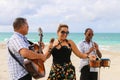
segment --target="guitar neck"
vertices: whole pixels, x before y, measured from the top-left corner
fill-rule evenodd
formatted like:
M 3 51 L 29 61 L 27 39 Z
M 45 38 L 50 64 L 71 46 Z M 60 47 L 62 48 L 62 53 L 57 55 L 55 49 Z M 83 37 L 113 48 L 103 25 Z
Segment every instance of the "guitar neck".
M 42 40 L 42 36 L 41 34 L 40 40 L 39 49 L 39 53 L 43 53 L 42 48 L 42 44 L 41 46 Z
M 43 33 L 41 28 L 39 28 L 39 33 L 40 31 L 39 36 L 40 36 L 39 47 L 39 53 L 43 53 L 42 48 L 42 44 L 41 46 L 43 34 L 41 33 Z

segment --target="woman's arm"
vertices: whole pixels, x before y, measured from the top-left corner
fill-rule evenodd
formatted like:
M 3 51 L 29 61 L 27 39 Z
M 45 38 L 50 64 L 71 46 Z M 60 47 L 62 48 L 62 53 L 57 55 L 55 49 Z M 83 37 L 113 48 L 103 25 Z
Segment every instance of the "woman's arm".
M 91 48 L 88 52 L 83 54 L 83 53 L 80 52 L 75 43 L 71 40 L 69 40 L 69 42 L 71 45 L 72 50 L 74 54 L 80 58 L 86 58 L 95 59 L 97 58 L 93 55 L 89 55 L 92 50 L 93 52 L 93 48 Z
M 47 47 L 45 54 L 46 60 L 51 56 L 51 51 L 53 47 L 54 38 L 53 37 L 50 41 L 50 42 Z
M 50 47 L 50 43 L 47 47 L 46 51 L 45 49 L 45 53 L 46 61 L 51 55 L 51 49 L 53 48 Z

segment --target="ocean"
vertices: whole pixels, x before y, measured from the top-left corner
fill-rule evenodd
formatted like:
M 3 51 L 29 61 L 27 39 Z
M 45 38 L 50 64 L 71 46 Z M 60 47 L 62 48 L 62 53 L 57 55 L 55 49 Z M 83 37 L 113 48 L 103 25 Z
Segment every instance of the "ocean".
M 93 41 L 97 43 L 98 43 L 98 44 L 100 48 L 100 49 L 105 50 L 109 50 L 116 51 L 114 52 L 120 51 L 120 33 L 94 33 Z M 77 44 L 83 40 L 84 40 L 84 34 L 82 33 L 70 33 L 67 38 L 72 40 Z M 45 43 L 49 43 L 50 39 L 53 38 L 57 38 L 57 34 L 55 33 L 43 33 L 43 42 Z M 29 35 L 25 36 L 31 41 L 34 42 L 38 42 L 40 37 L 38 33 L 36 32 L 37 33 L 33 32 L 31 32 L 27 34 Z M 7 41 L 11 36 L 13 33 L 11 32 L 0 32 L 0 42 L 7 42 Z

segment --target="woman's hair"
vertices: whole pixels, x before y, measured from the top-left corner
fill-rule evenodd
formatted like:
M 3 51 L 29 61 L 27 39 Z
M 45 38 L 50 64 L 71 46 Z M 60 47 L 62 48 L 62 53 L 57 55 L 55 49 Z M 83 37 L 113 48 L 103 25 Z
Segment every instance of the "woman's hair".
M 64 27 L 68 29 L 68 25 L 66 24 L 59 24 L 59 26 L 57 31 L 58 33 L 61 29 L 62 28 Z
M 19 17 L 18 19 L 17 17 L 13 23 L 13 26 L 14 30 L 19 30 L 22 25 L 26 24 L 26 19 L 24 18 Z

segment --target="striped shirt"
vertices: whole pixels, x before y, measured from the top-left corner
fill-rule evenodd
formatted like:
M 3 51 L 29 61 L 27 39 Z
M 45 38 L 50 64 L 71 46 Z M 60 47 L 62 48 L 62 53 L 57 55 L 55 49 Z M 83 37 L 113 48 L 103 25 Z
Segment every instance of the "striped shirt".
M 78 45 L 79 50 L 83 53 L 84 53 L 88 52 L 91 47 L 93 47 L 94 43 L 95 42 L 90 41 L 89 45 L 88 42 L 85 41 L 85 40 L 80 43 Z M 80 71 L 84 66 L 89 64 L 89 59 L 80 59 Z M 90 71 L 91 72 L 97 72 L 98 70 L 98 68 L 92 68 L 91 66 Z M 89 54 L 98 55 L 94 52 L 96 51 L 93 51 Z
M 24 48 L 28 48 L 29 46 L 29 44 L 26 37 L 19 33 L 15 32 L 14 33 L 10 39 L 9 40 L 7 44 L 7 47 L 9 47 L 10 51 L 16 56 L 19 61 L 23 64 L 24 60 L 24 58 L 20 55 L 19 50 L 20 52 L 20 49 Z M 11 80 L 17 80 L 22 77 L 26 75 L 27 74 L 29 73 L 20 65 L 19 64 L 10 54 L 8 50 L 8 67 L 10 74 Z

